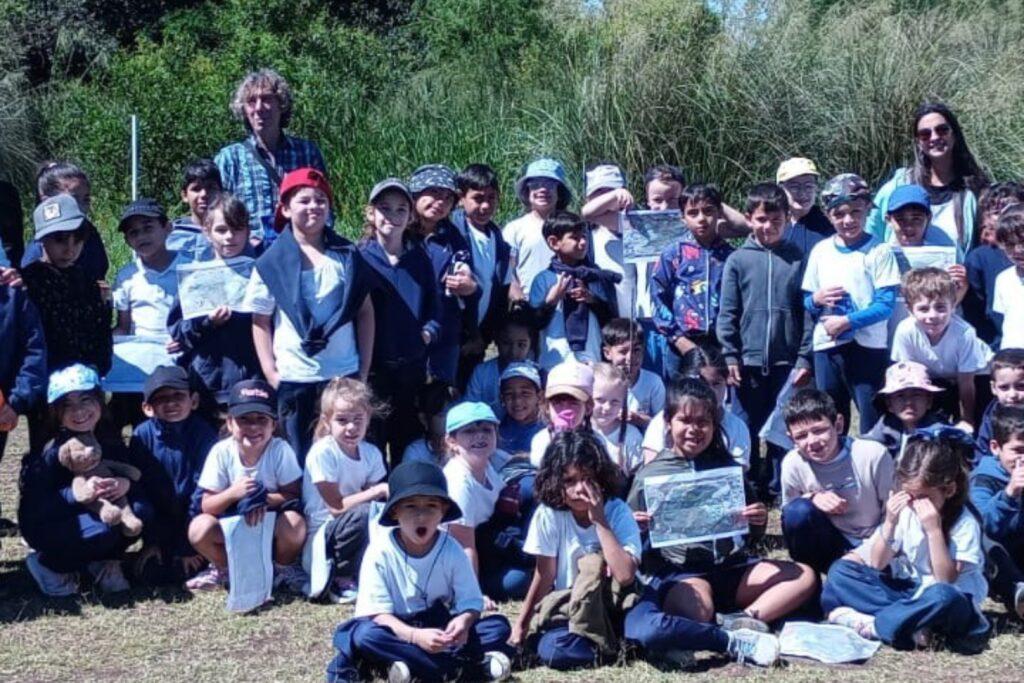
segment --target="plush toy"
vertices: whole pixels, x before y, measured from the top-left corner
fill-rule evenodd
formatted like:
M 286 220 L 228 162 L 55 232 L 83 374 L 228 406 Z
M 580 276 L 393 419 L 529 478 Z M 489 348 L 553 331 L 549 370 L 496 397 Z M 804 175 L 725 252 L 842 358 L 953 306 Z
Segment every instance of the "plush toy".
M 140 470 L 128 464 L 110 460 L 102 460 L 102 448 L 93 435 L 81 435 L 70 439 L 60 446 L 58 453 L 59 463 L 73 473 L 72 490 L 75 499 L 97 514 L 103 522 L 111 526 L 122 525 L 122 533 L 128 537 L 138 536 L 142 531 L 142 522 L 134 513 L 126 497 L 121 497 L 112 501 L 94 497 L 94 492 L 87 482 L 92 477 L 124 477 L 132 481 L 138 481 L 141 475 Z

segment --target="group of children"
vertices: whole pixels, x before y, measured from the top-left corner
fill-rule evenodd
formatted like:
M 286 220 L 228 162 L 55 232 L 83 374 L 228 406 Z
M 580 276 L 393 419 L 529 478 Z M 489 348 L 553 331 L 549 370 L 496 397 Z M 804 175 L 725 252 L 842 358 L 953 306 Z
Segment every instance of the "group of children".
M 220 520 L 237 514 L 256 527 L 272 512 L 274 584 L 316 599 L 355 604 L 355 616 L 337 628 L 328 679 L 341 682 L 386 669 L 391 680 L 507 677 L 518 652 L 559 670 L 613 660 L 634 644 L 651 660 L 684 665 L 699 650 L 770 666 L 780 654 L 771 626 L 792 615 L 816 615 L 899 648 L 984 633 L 989 627 L 979 605 L 990 593 L 1024 619 L 1024 204 L 1024 188 L 1008 182 L 991 187 L 979 202 L 980 243 L 966 256 L 931 226 L 928 194 L 915 184 L 898 187 L 887 197 L 887 241 L 864 230 L 873 201 L 867 183 L 852 173 L 831 178 L 816 201 L 819 173 L 809 159 L 782 162 L 775 183 L 755 184 L 740 212 L 726 205 L 713 184 L 688 184 L 674 166 L 654 166 L 645 176 L 646 206 L 679 213 L 685 231 L 654 260 L 624 263 L 621 213 L 636 208 L 621 168 L 601 163 L 588 170 L 580 215 L 566 210 L 574 196 L 559 162 L 543 158 L 528 165 L 514 188 L 526 212 L 501 230 L 494 220 L 502 188 L 487 165 L 419 167 L 406 181 L 387 177 L 369 191 L 361 239 L 353 243 L 329 229 L 333 192 L 322 172 L 304 167 L 283 177 L 272 245 L 251 238 L 245 203 L 221 191 L 217 166 L 204 160 L 187 167 L 181 192 L 190 214 L 172 223 L 156 201 L 141 199 L 125 207 L 118 228 L 135 257 L 106 285 L 107 256 L 89 211 L 89 178 L 71 163 L 51 164 L 40 171 L 34 241 L 19 266 L 0 268 L 0 440 L 26 415 L 30 438 L 21 473 L 18 524 L 30 551 L 26 566 L 45 595 L 78 593 L 83 571 L 101 591 L 126 590 L 125 551 L 142 539 L 129 574 L 135 581 L 182 582 L 192 591 L 226 587 L 231 555 Z M 747 503 L 733 513 L 750 531 L 697 542 L 652 544 L 648 490 L 667 477 L 716 469 L 741 473 Z M 177 292 L 183 268 L 206 263 L 252 268 L 242 299 L 187 318 Z M 175 362 L 150 372 L 139 394 L 104 393 L 115 334 L 159 340 Z M 763 559 L 757 542 L 776 503 L 790 560 Z M 955 257 L 937 267 L 918 264 L 916 247 L 949 247 Z M 760 436 L 777 415 L 784 423 L 791 450 Z M 514 624 L 489 610 L 506 599 L 524 601 Z M 326 584 L 311 579 L 326 562 Z M 861 436 L 852 437 L 853 402 Z

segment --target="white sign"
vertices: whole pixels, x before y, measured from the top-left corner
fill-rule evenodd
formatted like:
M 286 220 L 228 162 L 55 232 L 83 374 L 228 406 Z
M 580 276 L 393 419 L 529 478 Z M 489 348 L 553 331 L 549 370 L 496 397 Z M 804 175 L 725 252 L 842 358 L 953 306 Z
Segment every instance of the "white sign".
M 214 260 L 191 262 L 179 265 L 177 269 L 178 285 L 178 295 L 184 320 L 207 315 L 218 307 L 225 306 L 234 311 L 244 312 L 242 305 L 254 262 L 251 258 L 243 256 L 225 260 Z

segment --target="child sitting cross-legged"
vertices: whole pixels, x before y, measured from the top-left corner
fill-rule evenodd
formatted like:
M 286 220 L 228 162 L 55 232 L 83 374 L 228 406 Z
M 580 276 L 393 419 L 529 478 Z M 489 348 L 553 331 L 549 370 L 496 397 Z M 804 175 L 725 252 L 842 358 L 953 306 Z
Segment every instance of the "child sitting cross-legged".
M 782 491 L 782 523 L 783 537 L 792 560 L 809 565 L 818 572 L 826 573 L 833 562 L 843 556 L 861 562 L 868 560 L 863 540 L 871 536 L 881 522 L 893 480 L 893 460 L 883 446 L 873 441 L 842 436 L 842 420 L 829 394 L 810 388 L 798 391 L 785 405 L 784 414 L 787 430 L 796 447 L 783 458 L 781 475 Z
M 457 541 L 438 526 L 462 517 L 462 512 L 448 494 L 444 474 L 434 465 L 420 461 L 400 464 L 392 473 L 389 483 L 389 498 L 379 520 L 387 532 L 371 542 L 362 563 L 354 617 L 338 626 L 332 641 L 337 654 L 327 667 L 327 680 L 331 683 L 364 681 L 363 671 L 386 672 L 390 683 L 405 683 L 412 680 L 506 680 L 511 670 L 507 642 L 511 630 L 506 618 L 497 614 L 480 618 L 485 603 L 470 562 Z
M 925 429 L 948 422 L 935 409 L 935 397 L 944 391 L 932 383 L 924 366 L 912 361 L 900 361 L 887 368 L 885 386 L 877 393 L 875 401 L 882 413 L 880 418 L 870 430 L 862 434 L 862 438 L 880 443 L 885 446 L 894 462 L 899 463 L 908 437 L 920 429 Z

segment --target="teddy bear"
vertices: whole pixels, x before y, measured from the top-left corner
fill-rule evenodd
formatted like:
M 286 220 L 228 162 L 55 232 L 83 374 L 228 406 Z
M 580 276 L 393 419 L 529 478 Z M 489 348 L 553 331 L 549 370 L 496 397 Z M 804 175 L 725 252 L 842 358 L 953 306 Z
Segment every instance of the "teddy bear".
M 90 478 L 124 477 L 132 481 L 138 481 L 141 475 L 140 470 L 133 466 L 115 461 L 102 459 L 102 448 L 93 435 L 80 435 L 71 438 L 61 445 L 58 452 L 58 461 L 75 475 L 72 481 L 72 491 L 76 500 L 98 515 L 103 522 L 111 526 L 121 526 L 123 534 L 128 537 L 135 537 L 142 533 L 142 521 L 135 515 L 125 495 L 112 501 L 100 498 L 96 498 L 91 486 L 87 483 Z

